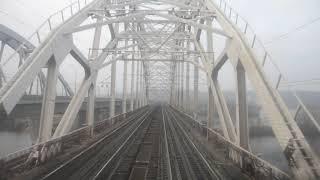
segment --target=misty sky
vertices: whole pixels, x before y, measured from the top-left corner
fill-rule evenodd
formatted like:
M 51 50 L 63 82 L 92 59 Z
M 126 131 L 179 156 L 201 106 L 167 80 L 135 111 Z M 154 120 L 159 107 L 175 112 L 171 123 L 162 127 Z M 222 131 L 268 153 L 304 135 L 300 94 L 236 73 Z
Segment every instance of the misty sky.
M 228 2 L 249 22 L 259 37 L 265 44 L 270 53 L 279 66 L 282 72 L 287 75 L 290 81 L 295 81 L 313 79 L 320 77 L 320 64 L 319 60 L 320 52 L 320 45 L 319 47 L 320 37 L 318 34 L 320 31 L 320 20 L 296 32 L 294 29 L 319 17 L 320 17 L 320 0 L 229 0 Z M 71 0 L 0 0 L 0 23 L 5 25 L 13 29 L 22 35 L 26 37 L 32 33 L 50 14 L 66 6 Z M 277 40 L 277 37 L 290 31 L 289 35 Z M 67 81 L 71 81 L 72 77 L 66 77 Z M 229 80 L 228 74 L 224 77 Z M 70 72 L 70 74 L 75 74 L 75 72 Z
M 255 31 L 263 42 L 264 42 L 267 49 L 279 66 L 282 72 L 288 76 L 289 81 L 296 81 L 314 79 L 319 78 L 320 73 L 319 69 L 320 65 L 319 59 L 320 55 L 320 38 L 319 34 L 320 30 L 320 21 L 311 24 L 298 31 L 295 31 L 296 27 L 300 26 L 320 17 L 320 1 L 316 0 L 253 0 L 231 0 L 231 5 L 252 25 Z M 289 33 L 288 36 L 278 39 L 279 35 Z

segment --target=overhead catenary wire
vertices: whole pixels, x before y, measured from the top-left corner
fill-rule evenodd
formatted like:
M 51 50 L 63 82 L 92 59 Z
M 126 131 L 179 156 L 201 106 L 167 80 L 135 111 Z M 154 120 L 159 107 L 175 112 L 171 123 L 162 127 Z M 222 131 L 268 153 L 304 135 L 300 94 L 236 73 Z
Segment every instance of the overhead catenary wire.
M 305 85 L 313 85 L 317 84 L 320 85 L 320 79 L 306 79 L 308 80 L 293 81 L 286 82 L 281 84 L 281 86 L 290 86 Z
M 302 30 L 303 30 L 309 26 L 320 21 L 320 17 L 316 17 L 318 18 L 312 19 L 312 20 L 305 23 L 287 32 L 277 36 L 273 38 L 271 38 L 271 40 L 265 42 L 264 45 L 269 45 L 277 41 L 285 39 L 289 37 L 290 35 Z

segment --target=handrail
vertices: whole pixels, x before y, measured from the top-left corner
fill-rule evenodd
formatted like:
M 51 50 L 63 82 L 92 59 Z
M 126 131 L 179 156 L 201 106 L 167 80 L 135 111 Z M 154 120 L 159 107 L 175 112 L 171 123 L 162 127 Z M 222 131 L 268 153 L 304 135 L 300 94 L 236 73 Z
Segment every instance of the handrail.
M 85 126 L 83 127 L 78 129 L 60 137 L 55 138 L 48 141 L 33 145 L 33 146 L 25 148 L 21 150 L 14 152 L 2 157 L 0 157 L 0 160 L 2 160 L 5 162 L 7 162 L 18 157 L 20 157 L 29 153 L 35 148 L 39 146 L 41 147 L 45 145 L 48 145 L 53 144 L 59 142 L 63 142 L 66 138 L 67 140 L 70 136 L 74 136 L 75 138 L 76 139 L 80 137 L 82 135 L 87 132 L 89 132 L 90 128 L 89 126 Z M 109 118 L 106 119 L 102 121 L 97 122 L 94 126 L 94 129 L 100 126 L 101 124 L 109 122 L 113 119 L 117 120 L 118 119 L 124 116 L 130 115 L 132 113 L 141 109 L 134 109 L 136 110 L 126 112 L 126 113 L 116 115 L 116 116 Z
M 214 136 L 215 140 L 220 142 L 225 145 L 226 149 L 230 153 L 226 154 L 233 162 L 234 163 L 240 167 L 240 168 L 245 169 L 245 163 L 244 161 L 249 159 L 250 160 L 254 161 L 254 163 L 259 164 L 259 171 L 262 171 L 266 174 L 271 176 L 268 176 L 272 179 L 290 179 L 290 176 L 276 167 L 272 165 L 266 161 L 260 158 L 252 153 L 248 151 L 228 140 L 220 134 L 217 132 L 204 126 L 201 122 L 197 121 L 191 116 L 186 113 L 183 109 L 178 109 L 174 106 L 170 105 L 171 108 L 178 112 L 187 117 L 193 122 L 197 124 L 199 128 L 203 128 L 207 131 L 208 131 L 210 135 Z M 233 153 L 237 153 L 238 157 L 240 154 L 240 156 L 242 160 L 239 160 L 235 154 Z
M 13 159 L 24 155 L 30 152 L 35 148 L 39 146 L 41 147 L 45 145 L 52 144 L 56 142 L 62 141 L 67 137 L 72 136 L 79 135 L 83 133 L 83 131 L 87 131 L 89 128 L 89 126 L 85 126 L 85 127 L 80 128 L 74 131 L 70 132 L 67 134 L 63 136 L 52 139 L 46 142 L 38 143 L 40 144 L 35 144 L 30 147 L 25 148 L 21 150 L 11 153 L 1 158 L 0 159 L 0 160 L 4 160 L 2 161 L 7 162 Z
M 248 43 L 249 41 L 248 47 L 250 47 L 258 58 L 257 63 L 265 73 L 263 73 L 267 75 L 267 79 L 271 84 L 274 88 L 280 92 L 279 88 L 280 84 L 287 84 L 287 92 L 290 92 L 295 99 L 298 105 L 293 115 L 296 119 L 298 113 L 304 113 L 308 116 L 310 121 L 314 124 L 316 129 L 320 134 L 320 125 L 316 120 L 314 116 L 303 101 L 294 88 L 289 82 L 287 77 L 282 73 L 277 63 L 273 60 L 271 56 L 267 51 L 261 40 L 260 40 L 254 32 L 253 29 L 245 19 L 241 16 L 224 0 L 211 0 L 219 9 L 227 19 L 231 22 L 233 26 L 237 28 L 238 32 L 242 33 L 243 37 L 245 37 Z
M 25 42 L 21 43 L 17 49 L 10 55 L 9 55 L 7 59 L 3 60 L 0 64 L 2 67 L 6 66 L 11 60 L 20 58 L 20 53 L 21 51 L 22 53 L 25 48 L 25 44 L 30 42 L 31 43 L 37 48 L 48 35 L 50 33 L 57 27 L 66 21 L 71 17 L 78 12 L 93 0 L 78 0 L 74 2 L 73 2 L 69 5 L 58 11 L 52 14 L 42 23 L 40 25 L 29 37 L 27 37 Z M 31 63 L 24 61 L 22 65 L 18 67 L 18 70 L 13 74 L 15 74 L 26 64 Z M 11 81 L 9 80 L 15 77 L 14 76 L 12 77 L 7 79 L 7 81 Z

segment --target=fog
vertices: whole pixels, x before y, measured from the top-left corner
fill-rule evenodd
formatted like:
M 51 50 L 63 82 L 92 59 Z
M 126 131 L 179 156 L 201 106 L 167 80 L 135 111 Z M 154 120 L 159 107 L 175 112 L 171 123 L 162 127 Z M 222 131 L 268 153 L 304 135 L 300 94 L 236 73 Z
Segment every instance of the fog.
M 253 28 L 257 35 L 265 45 L 268 51 L 279 66 L 281 70 L 288 78 L 292 82 L 305 80 L 318 79 L 320 72 L 318 71 L 319 63 L 320 47 L 318 43 L 320 40 L 320 36 L 317 35 L 320 29 L 320 24 L 317 20 L 320 15 L 320 1 L 314 0 L 258 0 L 254 1 L 246 0 L 229 0 L 229 4 L 245 18 Z M 51 14 L 61 9 L 69 4 L 71 0 L 0 0 L 0 23 L 5 25 L 14 30 L 25 37 L 27 37 Z M 64 67 L 69 67 L 64 74 L 67 81 L 73 86 L 80 85 L 83 73 L 79 66 L 72 61 L 67 61 Z M 233 89 L 234 85 L 230 83 L 234 78 L 231 68 L 223 68 L 224 75 L 220 77 L 220 83 L 228 89 Z M 118 78 L 118 82 L 121 82 L 122 76 L 122 63 L 119 63 Z M 82 46 L 80 49 L 88 50 L 91 43 Z M 121 91 L 121 83 L 117 83 L 117 89 Z M 301 89 L 310 89 L 310 86 L 305 86 Z M 87 36 L 88 40 L 92 42 L 91 37 Z
M 320 75 L 319 67 L 320 45 L 319 47 L 320 37 L 318 34 L 320 31 L 320 1 L 316 0 L 233 0 L 228 0 L 229 4 L 243 17 L 247 20 L 263 43 L 279 67 L 282 73 L 292 82 L 319 79 Z M 0 0 L 0 24 L 4 24 L 26 38 L 35 31 L 40 24 L 47 19 L 49 15 L 61 9 L 69 4 L 71 0 Z M 69 57 L 67 57 L 68 61 L 64 61 L 60 70 L 68 83 L 75 89 L 80 86 L 84 73 L 80 65 Z M 219 75 L 219 81 L 223 90 L 227 90 L 234 89 L 235 83 L 233 69 L 230 63 L 226 63 Z M 74 42 L 89 42 L 79 44 L 79 48 L 87 57 L 89 48 L 91 48 L 93 30 L 86 32 L 76 33 L 74 37 Z M 98 86 L 97 95 L 106 94 L 106 89 L 99 84 L 102 81 L 110 74 L 110 67 L 103 69 L 102 75 L 98 78 Z M 119 96 L 122 91 L 122 83 L 123 61 L 117 64 L 117 92 Z M 252 142 L 254 152 L 259 152 L 266 148 L 269 144 L 268 143 L 258 144 L 262 143 L 261 139 L 257 139 Z M 319 90 L 317 82 L 309 85 L 303 84 L 300 88 L 306 90 Z M 201 72 L 200 83 L 200 89 L 205 91 L 206 87 L 205 73 Z M 203 112 L 206 112 L 207 94 L 203 93 L 199 100 L 205 105 L 202 106 Z M 21 146 L 27 146 L 31 144 L 31 140 L 26 140 L 24 135 L 16 137 L 21 140 Z M 109 35 L 108 36 L 107 26 L 103 28 L 103 37 L 107 38 L 101 43 L 105 45 Z M 20 147 L 10 147 L 2 152 L 7 154 L 14 149 L 19 149 Z M 273 151 L 268 149 L 264 157 L 270 156 L 274 155 Z M 131 68 L 131 63 L 128 63 L 128 75 L 132 75 Z M 11 135 L 6 132 L 1 135 L 3 139 Z M 313 101 L 318 104 L 318 99 L 312 98 Z M 221 45 L 214 50 L 223 49 Z M 11 138 L 7 138 L 8 145 L 11 141 Z M 203 113 L 203 119 L 206 119 L 206 113 Z M 130 89 L 130 83 L 128 83 L 128 89 Z M 193 80 L 191 76 L 191 85 Z M 29 144 L 22 144 L 26 142 Z
M 232 0 L 230 3 L 251 25 L 264 44 L 269 52 L 277 63 L 284 74 L 288 76 L 289 81 L 297 81 L 315 79 L 319 77 L 320 73 L 318 70 L 319 65 L 320 45 L 319 47 L 320 36 L 317 35 L 320 29 L 320 21 L 318 21 L 320 16 L 320 1 L 314 0 L 262 0 L 251 1 L 249 0 Z M 311 24 L 312 20 L 315 22 Z

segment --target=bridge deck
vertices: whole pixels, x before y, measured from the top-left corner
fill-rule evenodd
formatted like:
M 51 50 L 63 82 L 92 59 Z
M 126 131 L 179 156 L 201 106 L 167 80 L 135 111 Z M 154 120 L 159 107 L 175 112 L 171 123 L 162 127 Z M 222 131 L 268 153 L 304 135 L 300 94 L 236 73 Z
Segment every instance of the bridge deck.
M 170 107 L 162 106 L 146 108 L 127 116 L 124 121 L 118 122 L 116 127 L 108 129 L 97 134 L 95 140 L 89 139 L 82 139 L 81 148 L 70 148 L 53 159 L 30 170 L 26 169 L 21 173 L 15 174 L 13 179 L 140 179 L 244 179 L 248 179 L 248 176 L 244 174 L 235 166 L 226 160 L 223 152 L 205 145 L 203 142 L 208 140 L 201 133 L 193 130 L 194 124 L 181 114 Z

